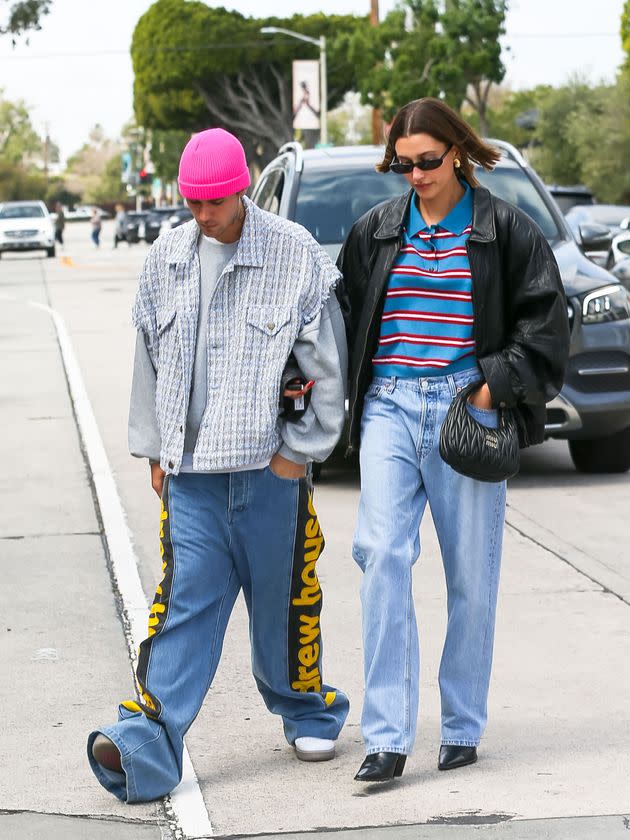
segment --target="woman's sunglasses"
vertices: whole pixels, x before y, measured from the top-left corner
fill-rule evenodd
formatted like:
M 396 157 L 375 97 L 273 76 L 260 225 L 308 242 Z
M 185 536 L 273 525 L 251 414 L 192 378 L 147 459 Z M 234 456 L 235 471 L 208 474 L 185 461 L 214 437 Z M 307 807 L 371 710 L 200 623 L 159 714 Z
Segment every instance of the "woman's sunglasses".
M 412 172 L 415 167 L 423 171 L 430 171 L 439 168 L 442 164 L 446 156 L 453 146 L 450 143 L 441 157 L 424 159 L 413 162 L 402 162 L 396 159 L 390 164 L 390 170 L 397 174 L 408 174 Z

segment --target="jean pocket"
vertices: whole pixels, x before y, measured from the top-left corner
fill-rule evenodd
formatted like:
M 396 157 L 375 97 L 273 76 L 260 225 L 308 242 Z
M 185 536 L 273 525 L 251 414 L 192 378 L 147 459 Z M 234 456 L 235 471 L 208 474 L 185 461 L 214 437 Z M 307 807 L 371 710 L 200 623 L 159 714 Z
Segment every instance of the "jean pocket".
M 299 484 L 299 482 L 306 480 L 307 476 L 305 475 L 296 478 L 288 477 L 281 476 L 272 469 L 269 464 L 266 469 L 274 478 L 281 482 L 289 485 L 294 484 Z
M 384 386 L 379 384 L 371 383 L 365 393 L 364 399 L 365 401 L 374 400 L 378 399 L 382 392 Z
M 497 429 L 499 424 L 498 409 L 482 409 L 467 401 L 466 408 L 471 417 L 486 428 Z

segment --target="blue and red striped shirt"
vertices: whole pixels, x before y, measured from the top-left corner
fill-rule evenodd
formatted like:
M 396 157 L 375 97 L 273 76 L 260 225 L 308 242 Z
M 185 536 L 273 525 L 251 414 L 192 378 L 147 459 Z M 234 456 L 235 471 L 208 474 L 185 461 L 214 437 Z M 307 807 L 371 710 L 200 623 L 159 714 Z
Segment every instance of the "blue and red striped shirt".
M 374 376 L 423 377 L 452 373 L 476 366 L 473 331 L 472 280 L 466 245 L 471 230 L 473 202 L 471 187 L 463 183 L 466 191 L 458 203 L 438 225 L 427 226 L 413 199 L 403 231 L 402 247 L 390 274 L 382 318 L 378 349 L 373 359 Z

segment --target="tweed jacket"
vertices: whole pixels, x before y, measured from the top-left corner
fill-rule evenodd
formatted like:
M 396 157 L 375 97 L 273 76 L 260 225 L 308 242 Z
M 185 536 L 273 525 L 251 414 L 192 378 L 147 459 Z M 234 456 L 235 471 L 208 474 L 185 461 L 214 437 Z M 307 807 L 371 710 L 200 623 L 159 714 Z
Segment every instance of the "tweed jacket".
M 237 251 L 220 276 L 211 304 L 211 316 L 208 320 L 208 405 L 199 430 L 193 461 L 194 470 L 227 470 L 268 460 L 281 446 L 278 410 L 282 375 L 300 330 L 318 316 L 341 275 L 327 255 L 303 227 L 258 208 L 245 197 L 246 218 Z M 199 309 L 200 268 L 197 245 L 200 230 L 194 220 L 159 237 L 150 250 L 141 275 L 132 315 L 135 328 L 142 330 L 157 373 L 156 412 L 161 442 L 160 464 L 166 472 L 176 474 L 180 470 L 194 359 Z

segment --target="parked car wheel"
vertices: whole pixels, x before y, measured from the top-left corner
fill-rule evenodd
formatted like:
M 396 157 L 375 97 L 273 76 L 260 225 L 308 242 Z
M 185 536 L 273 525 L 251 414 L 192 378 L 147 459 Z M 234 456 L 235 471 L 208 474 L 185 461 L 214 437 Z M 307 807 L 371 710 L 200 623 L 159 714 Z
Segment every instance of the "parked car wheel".
M 56 249 L 54 246 L 51 248 L 46 249 L 47 253 L 47 257 L 50 258 L 55 257 L 56 253 Z
M 624 473 L 630 469 L 630 427 L 605 438 L 586 440 L 569 440 L 569 448 L 572 460 L 577 470 L 586 473 Z

